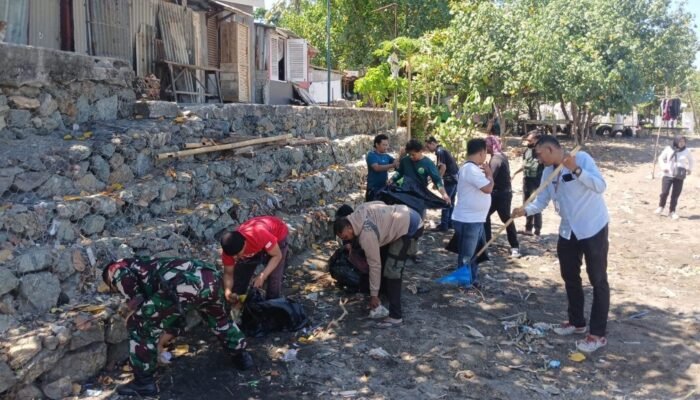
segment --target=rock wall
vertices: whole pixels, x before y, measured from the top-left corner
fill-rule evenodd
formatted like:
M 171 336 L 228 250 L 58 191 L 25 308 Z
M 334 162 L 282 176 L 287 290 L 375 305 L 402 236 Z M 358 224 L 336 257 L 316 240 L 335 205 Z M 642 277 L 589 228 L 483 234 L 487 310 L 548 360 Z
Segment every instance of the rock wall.
M 105 58 L 97 58 L 73 53 L 41 48 L 0 43 L 0 59 L 2 63 L 0 70 L 0 136 L 10 136 L 25 137 L 34 134 L 45 134 L 58 130 L 72 129 L 74 123 L 82 124 L 92 121 L 106 121 L 131 117 L 136 96 L 132 87 L 134 74 L 129 63 L 121 60 Z
M 203 105 L 182 110 L 170 103 L 156 102 L 137 104 L 137 112 L 145 118 L 93 123 L 67 141 L 62 134 L 12 136 L 0 136 L 0 383 L 0 391 L 17 398 L 64 397 L 71 383 L 82 381 L 110 363 L 123 360 L 126 353 L 123 323 L 109 308 L 86 309 L 79 304 L 117 301 L 96 293 L 101 263 L 110 258 L 138 254 L 162 256 L 193 256 L 216 261 L 217 234 L 255 215 L 278 214 L 291 226 L 291 250 L 300 251 L 333 236 L 329 224 L 339 202 L 360 203 L 366 168 L 362 158 L 371 147 L 373 135 L 387 127 L 392 115 L 387 111 L 242 105 Z M 186 144 L 204 139 L 222 140 L 251 134 L 266 136 L 287 133 L 300 137 L 334 135 L 330 143 L 305 146 L 272 146 L 255 149 L 254 155 L 238 156 L 228 152 L 209 153 L 179 159 L 155 160 L 158 153 L 179 150 Z M 391 139 L 394 144 L 405 144 L 405 132 Z

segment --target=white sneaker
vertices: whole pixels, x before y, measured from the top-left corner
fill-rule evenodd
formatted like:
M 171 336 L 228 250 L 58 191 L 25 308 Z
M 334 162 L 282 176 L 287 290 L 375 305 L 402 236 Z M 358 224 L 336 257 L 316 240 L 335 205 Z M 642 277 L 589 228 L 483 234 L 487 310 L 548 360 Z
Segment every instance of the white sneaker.
M 554 327 L 553 328 L 554 333 L 561 336 L 565 336 L 573 334 L 583 334 L 587 332 L 587 326 L 581 327 L 577 327 L 567 322 L 566 322 Z
M 654 212 L 654 214 L 660 215 L 663 211 L 663 207 L 658 207 Z
M 591 353 L 607 345 L 607 339 L 604 337 L 596 337 L 589 335 L 583 340 L 576 342 L 576 346 L 579 351 L 586 353 Z
M 671 213 L 671 218 L 674 220 L 678 220 L 680 218 L 678 214 L 676 212 L 672 212 L 674 213 Z
M 519 248 L 512 248 L 511 251 L 511 257 L 514 258 L 519 258 L 521 255 L 519 251 Z

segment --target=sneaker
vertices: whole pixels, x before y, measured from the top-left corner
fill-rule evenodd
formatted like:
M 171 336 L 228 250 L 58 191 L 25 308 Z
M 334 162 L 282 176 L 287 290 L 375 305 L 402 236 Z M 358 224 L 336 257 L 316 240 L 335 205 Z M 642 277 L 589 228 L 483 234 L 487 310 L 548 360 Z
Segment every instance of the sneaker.
M 599 337 L 591 335 L 587 335 L 585 339 L 580 341 L 576 341 L 576 346 L 579 351 L 586 353 L 591 353 L 607 345 L 607 339 L 604 337 Z
M 520 248 L 512 248 L 511 251 L 511 257 L 514 258 L 519 258 L 521 255 L 519 249 Z
M 674 213 L 671 213 L 671 219 L 674 220 L 678 220 L 680 218 L 678 214 L 676 212 L 672 212 Z
M 663 212 L 663 207 L 658 207 L 654 212 L 654 214 L 659 215 Z
M 553 328 L 553 330 L 556 334 L 561 336 L 565 336 L 573 334 L 583 334 L 587 332 L 587 326 L 577 327 L 573 325 L 568 322 L 565 322 Z

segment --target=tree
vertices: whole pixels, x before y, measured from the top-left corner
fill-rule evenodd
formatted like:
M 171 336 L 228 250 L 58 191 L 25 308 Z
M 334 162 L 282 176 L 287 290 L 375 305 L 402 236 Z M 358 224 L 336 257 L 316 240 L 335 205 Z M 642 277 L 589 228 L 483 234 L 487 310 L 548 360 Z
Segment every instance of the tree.
M 581 0 L 574 2 L 563 0 L 549 0 L 534 12 L 523 33 L 527 37 L 525 49 L 526 58 L 539 61 L 523 67 L 523 72 L 530 76 L 538 92 L 547 99 L 558 99 L 566 111 L 568 105 L 573 134 L 579 144 L 584 141 L 594 116 L 605 113 L 625 113 L 631 111 L 635 104 L 645 101 L 658 87 L 678 85 L 689 71 L 697 46 L 697 40 L 690 24 L 690 17 L 682 8 L 672 9 L 670 0 Z

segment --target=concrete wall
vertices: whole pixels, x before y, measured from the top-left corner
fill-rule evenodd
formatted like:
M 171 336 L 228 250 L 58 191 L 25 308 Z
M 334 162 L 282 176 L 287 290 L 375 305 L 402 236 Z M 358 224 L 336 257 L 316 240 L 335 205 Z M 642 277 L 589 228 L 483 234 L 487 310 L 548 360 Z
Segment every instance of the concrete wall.
M 0 134 L 26 136 L 35 133 L 41 134 L 57 130 L 70 129 L 74 123 L 81 124 L 92 121 L 108 121 L 131 116 L 135 99 L 135 95 L 132 86 L 134 75 L 129 64 L 121 60 L 105 58 L 96 58 L 73 53 L 34 47 L 0 43 L 0 59 L 2 63 L 0 70 Z

